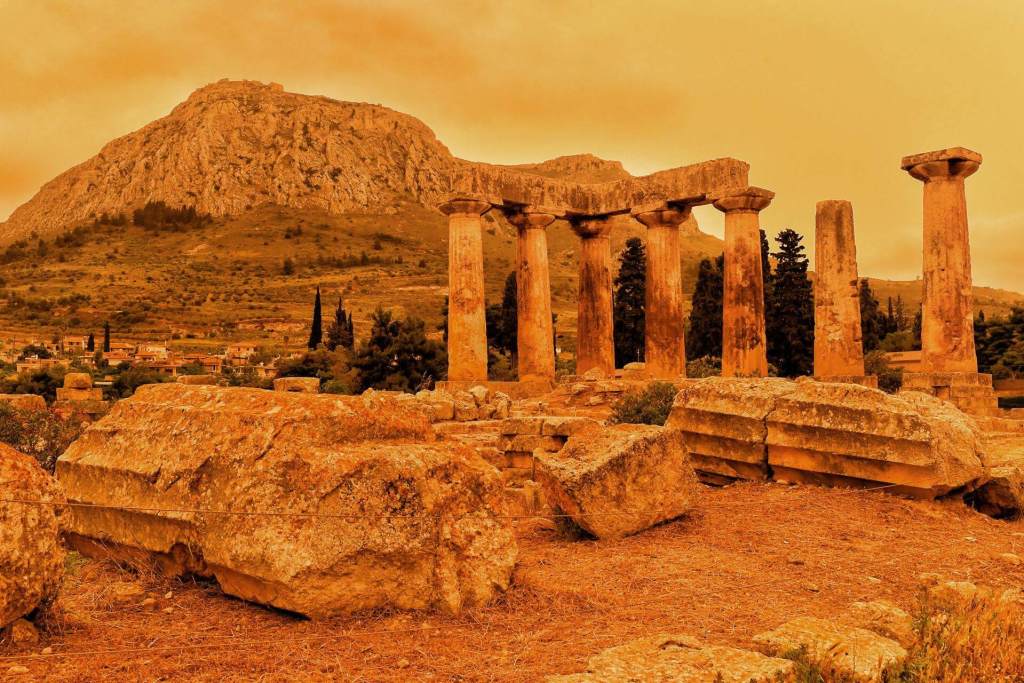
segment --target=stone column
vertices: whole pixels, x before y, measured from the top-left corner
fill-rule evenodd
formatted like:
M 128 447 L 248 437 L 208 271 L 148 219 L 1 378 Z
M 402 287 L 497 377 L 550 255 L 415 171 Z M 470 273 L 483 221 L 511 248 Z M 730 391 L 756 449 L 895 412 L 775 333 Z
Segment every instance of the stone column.
M 487 381 L 487 349 L 482 238 L 482 215 L 491 209 L 491 203 L 473 198 L 453 198 L 438 207 L 449 217 L 449 297 L 448 320 L 448 381 Z
M 752 186 L 743 192 L 716 199 L 714 206 L 725 213 L 722 376 L 761 377 L 768 375 L 766 351 L 765 322 L 765 307 L 760 244 L 759 211 L 768 206 L 775 193 Z
M 574 217 L 569 223 L 580 239 L 576 373 L 581 375 L 594 368 L 611 377 L 615 369 L 612 308 L 612 279 L 610 234 L 611 226 L 606 217 Z
M 686 205 L 677 208 L 664 205 L 653 210 L 642 208 L 635 210 L 632 215 L 647 228 L 646 250 L 647 260 L 645 287 L 645 368 L 650 377 L 657 379 L 673 379 L 685 375 L 686 367 L 684 322 L 680 256 L 679 227 L 690 215 L 691 207 Z
M 923 221 L 924 234 L 923 265 L 922 368 L 924 372 L 958 372 L 977 373 L 978 369 L 973 332 L 972 289 L 971 263 L 964 179 L 978 170 L 982 160 L 981 154 L 962 148 L 952 148 L 905 157 L 900 166 L 915 178 L 924 182 Z
M 821 378 L 860 377 L 864 376 L 864 366 L 856 252 L 852 206 L 848 200 L 827 200 L 816 203 L 815 271 L 816 277 L 814 292 L 815 316 L 814 361 L 814 375 Z
M 552 210 L 528 209 L 508 213 L 508 220 L 518 229 L 516 282 L 517 286 L 517 348 L 519 381 L 527 381 L 540 379 L 553 380 L 555 373 L 554 338 L 546 228 L 558 218 L 559 212 Z

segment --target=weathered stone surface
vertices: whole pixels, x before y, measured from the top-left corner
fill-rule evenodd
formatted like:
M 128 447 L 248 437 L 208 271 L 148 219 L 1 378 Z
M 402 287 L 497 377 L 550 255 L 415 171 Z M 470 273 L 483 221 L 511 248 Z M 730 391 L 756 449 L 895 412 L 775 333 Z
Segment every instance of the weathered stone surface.
M 915 639 L 913 620 L 911 615 L 894 604 L 885 600 L 880 600 L 869 602 L 855 602 L 837 619 L 843 624 L 871 631 L 885 637 L 896 641 L 904 647 L 909 647 Z
M 275 391 L 282 392 L 310 393 L 319 393 L 320 389 L 320 380 L 315 377 L 285 377 L 273 379 L 273 386 Z
M 537 480 L 543 485 L 546 499 L 555 510 L 570 516 L 577 525 L 598 538 L 618 538 L 641 531 L 655 524 L 675 518 L 691 510 L 697 501 L 701 489 L 689 461 L 680 432 L 659 427 L 639 425 L 618 425 L 582 432 L 572 437 L 558 453 L 535 452 Z
M 516 271 L 517 305 L 517 338 L 518 372 L 520 379 L 553 379 L 555 375 L 555 355 L 552 341 L 554 337 L 546 228 L 560 216 L 558 210 L 528 209 L 506 212 L 507 220 L 517 228 Z
M 900 665 L 909 653 L 895 641 L 864 629 L 840 625 L 821 619 L 810 617 L 799 617 L 773 630 L 755 636 L 752 641 L 764 654 L 777 655 L 805 648 L 809 656 L 833 666 L 839 671 L 863 681 L 877 681 L 887 667 Z
M 179 375 L 176 382 L 189 385 L 217 385 L 219 382 L 219 376 L 212 374 L 200 374 L 196 375 Z
M 763 480 L 768 478 L 767 455 L 765 440 L 767 436 L 766 418 L 781 397 L 795 390 L 795 383 L 777 378 L 748 379 L 707 378 L 691 382 L 677 394 L 665 426 L 681 431 L 694 468 L 705 482 L 720 483 L 736 479 Z
M 215 577 L 226 593 L 316 617 L 375 607 L 436 608 L 451 612 L 485 603 L 508 586 L 516 552 L 512 533 L 498 514 L 503 505 L 502 486 L 496 471 L 465 445 L 436 443 L 427 417 L 387 396 L 354 397 L 168 384 L 144 386 L 84 433 L 58 461 L 57 474 L 72 500 L 102 506 L 125 506 L 139 509 L 76 508 L 71 515 L 68 539 L 84 553 L 153 559 L 172 573 L 190 572 Z
M 45 400 L 42 396 L 33 394 L 0 394 L 0 403 L 4 403 L 16 409 L 23 410 L 46 410 L 46 404 Z
M 971 419 L 943 401 L 915 393 L 898 397 L 857 385 L 806 381 L 797 383 L 794 390 L 779 398 L 767 419 L 768 462 L 775 479 L 829 485 L 888 486 L 890 491 L 928 498 L 943 495 L 982 479 L 984 473 L 980 459 L 981 445 Z
M 571 228 L 579 237 L 579 264 L 576 369 L 587 379 L 613 375 L 615 369 L 612 302 L 612 262 L 610 237 L 611 225 L 606 219 L 579 219 L 570 221 Z
M 816 377 L 828 378 L 848 376 L 864 377 L 864 366 L 855 236 L 851 202 L 842 200 L 819 201 L 816 207 L 814 311 L 815 330 L 814 339 L 814 373 Z
M 60 542 L 60 530 L 66 514 L 63 495 L 57 483 L 31 458 L 0 443 L 0 550 L 0 628 L 50 602 L 56 597 L 64 572 L 64 552 Z M 41 501 L 45 504 L 6 502 L 15 500 Z
M 607 650 L 590 658 L 585 673 L 547 677 L 547 683 L 781 683 L 793 680 L 794 662 L 784 659 L 767 657 L 759 653 L 728 647 L 705 644 L 692 636 L 661 635 L 640 639 Z
M 454 198 L 440 205 L 441 211 L 447 215 L 449 220 L 448 250 L 449 260 L 448 334 L 447 339 L 448 361 L 448 380 L 453 381 L 487 381 L 487 341 L 485 311 L 485 292 L 482 232 L 482 216 L 492 208 L 491 203 L 467 198 Z
M 69 389 L 90 389 L 93 385 L 92 377 L 87 373 L 68 372 L 64 377 L 63 386 Z

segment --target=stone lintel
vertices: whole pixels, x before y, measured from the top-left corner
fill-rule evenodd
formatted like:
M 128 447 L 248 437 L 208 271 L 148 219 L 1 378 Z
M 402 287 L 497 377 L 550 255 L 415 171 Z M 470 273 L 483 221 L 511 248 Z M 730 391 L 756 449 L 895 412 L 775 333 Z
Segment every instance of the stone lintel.
M 901 170 L 907 170 L 919 164 L 942 161 L 968 161 L 981 164 L 983 155 L 963 147 L 954 147 L 945 149 L 911 155 L 903 157 L 901 164 Z
M 680 211 L 687 211 L 693 207 L 714 201 L 708 197 L 707 193 L 701 193 L 692 196 L 675 198 L 666 200 L 654 200 L 640 204 L 631 208 L 630 214 L 635 217 L 641 214 L 659 211 L 675 210 Z
M 713 203 L 716 208 L 723 212 L 746 211 L 758 212 L 767 207 L 775 196 L 774 192 L 761 188 L 750 186 L 743 189 L 717 198 Z

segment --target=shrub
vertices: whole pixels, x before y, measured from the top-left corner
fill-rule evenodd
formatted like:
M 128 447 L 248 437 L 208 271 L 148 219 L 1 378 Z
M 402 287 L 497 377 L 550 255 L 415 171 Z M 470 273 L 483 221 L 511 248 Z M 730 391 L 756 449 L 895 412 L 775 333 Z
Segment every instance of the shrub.
M 990 373 L 994 380 L 999 380 L 1014 379 L 1014 372 L 1007 366 L 1001 362 L 999 362 L 990 367 Z
M 701 378 L 721 375 L 721 358 L 714 356 L 703 356 L 687 363 L 686 370 L 687 377 L 692 378 Z
M 866 375 L 877 375 L 879 388 L 888 393 L 897 393 L 902 386 L 903 378 L 903 368 L 891 368 L 886 353 L 880 350 L 868 352 L 864 359 Z
M 643 390 L 629 392 L 613 405 L 612 411 L 611 422 L 616 424 L 625 423 L 655 425 L 662 426 L 667 419 L 677 390 L 673 384 L 665 382 L 653 382 Z
M 66 449 L 83 431 L 87 422 L 81 415 L 73 414 L 67 417 L 62 417 L 52 410 L 27 410 L 17 409 L 5 403 L 0 403 L 0 441 L 37 460 L 43 468 L 52 474 L 57 459 Z

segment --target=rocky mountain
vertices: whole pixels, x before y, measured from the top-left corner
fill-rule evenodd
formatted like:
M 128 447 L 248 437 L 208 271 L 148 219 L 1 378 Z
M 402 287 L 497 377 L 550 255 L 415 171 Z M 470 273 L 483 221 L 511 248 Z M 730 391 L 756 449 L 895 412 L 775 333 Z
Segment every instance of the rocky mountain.
M 418 119 L 381 106 L 285 92 L 279 84 L 225 80 L 200 88 L 166 116 L 109 143 L 95 156 L 53 179 L 0 225 L 0 242 L 11 242 L 35 232 L 47 238 L 102 214 L 127 211 L 157 199 L 173 206 L 189 205 L 214 216 L 235 215 L 265 204 L 304 209 L 320 209 L 330 213 L 365 212 L 391 213 L 404 198 L 428 205 L 447 186 L 446 179 L 457 170 L 478 165 L 455 158 L 428 127 Z M 577 182 L 601 182 L 631 177 L 618 162 L 606 161 L 591 155 L 562 157 L 541 163 L 499 168 Z

